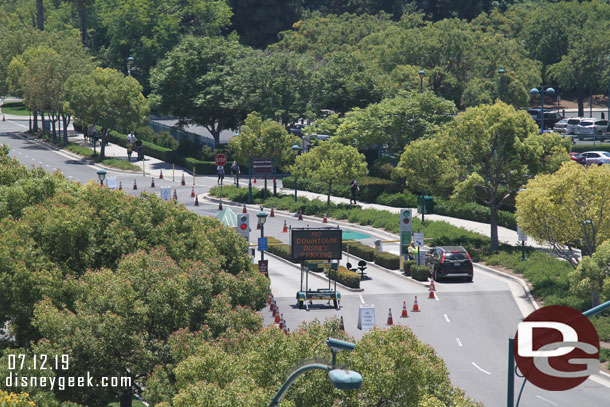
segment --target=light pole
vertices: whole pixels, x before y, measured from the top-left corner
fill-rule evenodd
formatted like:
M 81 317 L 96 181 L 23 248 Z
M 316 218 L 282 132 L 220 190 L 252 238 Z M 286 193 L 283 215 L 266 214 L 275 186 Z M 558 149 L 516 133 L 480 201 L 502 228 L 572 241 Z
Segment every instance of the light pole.
M 101 169 L 97 171 L 97 174 L 100 181 L 101 186 L 104 186 L 104 182 L 107 172 L 103 169 Z
M 328 338 L 326 342 L 332 353 L 332 362 L 331 366 L 319 363 L 311 364 L 307 364 L 294 371 L 286 380 L 280 389 L 270 402 L 269 407 L 278 407 L 282 397 L 298 376 L 310 370 L 314 370 L 318 369 L 327 371 L 330 380 L 335 388 L 342 390 L 353 390 L 361 388 L 363 379 L 359 373 L 351 370 L 337 368 L 336 363 L 336 353 L 341 350 L 345 350 L 350 351 L 354 349 L 354 344 L 352 343 L 332 338 Z
M 541 124 L 540 133 L 544 132 L 544 97 L 545 95 L 550 96 L 554 96 L 555 94 L 555 90 L 551 87 L 550 87 L 545 90 L 544 88 L 540 88 L 543 90 L 541 91 L 536 88 L 532 88 L 529 93 L 531 94 L 529 95 L 535 96 L 540 95 L 541 97 Z
M 128 76 L 131 76 L 132 74 L 132 70 L 134 59 L 132 56 L 129 56 L 127 59 L 128 63 L 127 64 Z
M 268 213 L 264 211 L 262 206 L 261 206 L 259 211 L 256 216 L 258 217 L 258 221 L 261 227 L 261 238 L 265 237 L 264 236 L 264 224 L 265 224 Z M 261 261 L 264 260 L 264 250 L 261 250 Z
M 295 179 L 294 180 L 294 190 L 295 188 L 294 197 L 294 201 L 297 202 L 297 188 L 298 176 L 296 175 L 294 175 Z M 291 148 L 296 156 L 298 156 L 299 152 L 299 151 L 301 148 L 298 144 L 294 144 Z
M 423 93 L 423 77 L 425 76 L 425 72 L 422 68 L 418 73 L 418 74 L 420 78 L 420 93 Z
M 505 73 L 505 71 L 501 66 L 499 70 L 498 69 L 498 73 L 500 76 L 500 93 L 499 93 L 501 102 L 503 99 L 503 77 Z

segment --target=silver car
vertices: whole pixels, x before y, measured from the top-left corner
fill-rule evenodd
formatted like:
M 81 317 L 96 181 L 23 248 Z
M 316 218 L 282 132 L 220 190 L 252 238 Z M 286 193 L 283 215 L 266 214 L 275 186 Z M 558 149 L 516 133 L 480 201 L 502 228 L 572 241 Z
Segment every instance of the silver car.
M 575 118 L 569 118 L 567 124 L 566 129 L 566 133 L 569 134 L 576 134 L 578 126 L 581 122 L 582 121 L 587 119 L 588 118 L 583 118 L 577 117 Z
M 567 134 L 567 132 L 568 118 L 564 118 L 559 121 L 553 126 L 553 130 L 558 133 L 563 134 Z
M 591 165 L 595 164 L 599 165 L 606 164 L 610 164 L 610 152 L 602 151 L 590 151 L 582 153 L 582 156 L 585 157 L 585 165 Z

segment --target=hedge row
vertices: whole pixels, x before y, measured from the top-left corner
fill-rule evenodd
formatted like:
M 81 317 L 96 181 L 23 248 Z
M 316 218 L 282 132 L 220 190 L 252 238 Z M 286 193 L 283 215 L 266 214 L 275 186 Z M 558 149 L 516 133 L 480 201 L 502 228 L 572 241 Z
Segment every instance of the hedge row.
M 383 252 L 374 252 L 374 263 L 380 266 L 392 270 L 396 270 L 400 269 L 400 256 L 391 253 Z
M 395 193 L 399 192 L 404 188 L 397 182 L 385 179 L 373 177 L 362 177 L 358 182 L 360 189 L 357 195 L 358 200 L 369 202 L 375 202 L 376 197 L 384 193 Z M 326 183 L 304 178 L 298 178 L 298 189 L 323 194 L 328 194 L 328 184 Z M 351 198 L 349 183 L 346 184 L 332 185 L 331 195 L 346 198 Z M 282 181 L 284 188 L 289 188 L 294 189 L 294 177 L 284 177 Z
M 343 242 L 343 250 L 347 252 L 363 259 L 367 261 L 375 261 L 375 248 L 365 245 L 360 242 L 349 241 L 347 242 Z
M 603 151 L 610 152 L 610 144 L 606 144 L 596 143 L 594 147 L 592 143 L 590 144 L 583 144 L 573 145 L 572 148 L 572 152 L 576 152 L 580 153 L 594 150 L 597 151 Z
M 348 287 L 355 288 L 360 288 L 360 274 L 348 270 L 344 266 L 339 266 L 337 270 L 329 270 L 329 278 L 332 280 L 336 279 L 337 282 L 342 284 Z
M 267 251 L 282 258 L 292 262 L 290 245 L 284 244 L 279 240 L 271 237 L 267 237 L 268 241 L 268 244 L 281 244 L 279 245 L 275 246 L 268 245 Z
M 426 266 L 420 266 L 414 265 L 410 267 L 411 274 L 414 279 L 420 281 L 426 281 L 429 279 L 430 275 L 430 271 L 428 267 Z
M 410 276 L 412 275 L 412 271 L 411 271 L 414 266 L 416 266 L 416 261 L 414 260 L 405 260 L 403 263 L 404 271 L 405 275 Z
M 467 203 L 463 204 L 442 200 L 434 200 L 434 213 L 441 215 L 480 222 L 490 223 L 491 213 L 489 208 L 475 203 Z M 517 226 L 514 214 L 506 211 L 498 211 L 498 225 L 515 230 Z

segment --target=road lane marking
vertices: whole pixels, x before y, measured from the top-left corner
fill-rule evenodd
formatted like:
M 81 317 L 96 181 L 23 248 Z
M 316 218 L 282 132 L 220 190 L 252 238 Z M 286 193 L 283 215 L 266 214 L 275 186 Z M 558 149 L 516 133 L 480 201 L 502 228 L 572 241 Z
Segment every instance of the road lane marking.
M 444 314 L 444 317 L 447 323 L 448 322 L 449 324 L 450 320 L 448 316 L 447 315 L 447 314 Z
M 435 293 L 434 298 L 436 301 L 440 301 L 438 296 L 436 292 Z
M 456 342 L 457 342 L 459 347 L 462 347 L 463 346 L 459 338 L 456 337 Z
M 558 406 L 560 405 L 556 403 L 541 396 L 537 395 L 536 394 L 536 398 L 537 398 L 550 404 L 554 406 Z
M 51 167 L 47 164 L 45 164 L 45 166 L 50 168 Z
M 359 294 L 360 299 L 363 305 L 364 303 L 365 305 L 365 302 L 361 294 Z
M 474 362 L 472 362 L 472 365 L 484 373 L 489 374 L 487 375 L 491 375 L 491 373 L 485 370 L 480 367 Z

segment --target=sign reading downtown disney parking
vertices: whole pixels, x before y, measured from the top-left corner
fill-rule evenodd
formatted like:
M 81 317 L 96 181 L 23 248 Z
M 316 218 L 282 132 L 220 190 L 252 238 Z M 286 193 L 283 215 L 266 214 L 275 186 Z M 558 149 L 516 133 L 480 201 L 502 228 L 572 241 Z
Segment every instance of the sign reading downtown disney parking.
M 308 260 L 320 260 L 341 259 L 342 255 L 342 233 L 341 229 L 333 228 L 307 229 L 295 229 L 293 228 L 291 232 L 291 255 L 293 261 Z

